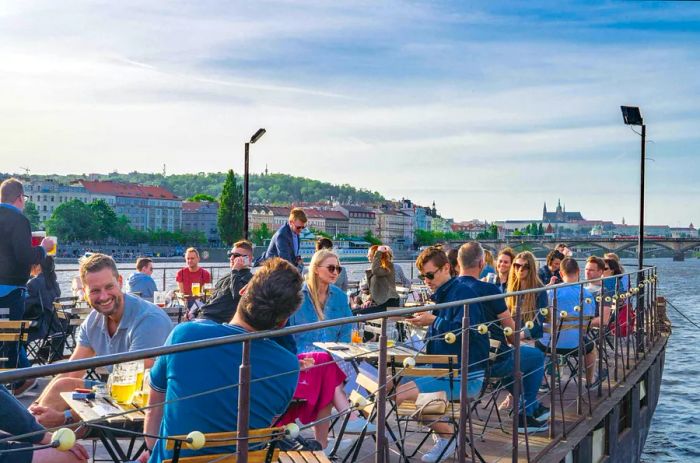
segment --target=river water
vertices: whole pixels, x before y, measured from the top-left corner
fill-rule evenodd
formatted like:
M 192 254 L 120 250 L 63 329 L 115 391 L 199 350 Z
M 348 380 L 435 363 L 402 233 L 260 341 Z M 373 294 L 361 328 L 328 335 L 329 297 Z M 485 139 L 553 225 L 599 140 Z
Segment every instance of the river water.
M 700 440 L 700 402 L 697 392 L 700 388 L 700 343 L 697 336 L 700 331 L 683 318 L 669 304 L 668 315 L 673 323 L 673 333 L 668 344 L 660 399 L 653 420 L 642 459 L 645 463 L 662 463 L 700 461 L 700 450 L 696 447 Z M 669 259 L 650 259 L 644 263 L 657 266 L 660 277 L 658 294 L 664 296 L 693 321 L 700 325 L 700 294 L 696 289 L 700 284 L 700 259 L 692 259 L 676 263 Z M 176 288 L 175 276 L 178 266 L 172 263 L 164 264 L 155 263 L 154 278 L 161 290 L 164 282 L 167 289 Z M 57 268 L 63 295 L 70 295 L 71 278 L 77 275 L 77 265 L 59 264 Z M 210 269 L 215 281 L 226 273 L 228 263 L 207 263 L 204 267 Z M 347 264 L 350 281 L 360 279 L 367 264 Z M 410 263 L 401 263 L 402 268 L 408 277 L 416 276 L 415 269 Z M 120 271 L 125 277 L 134 270 L 132 265 L 120 265 Z

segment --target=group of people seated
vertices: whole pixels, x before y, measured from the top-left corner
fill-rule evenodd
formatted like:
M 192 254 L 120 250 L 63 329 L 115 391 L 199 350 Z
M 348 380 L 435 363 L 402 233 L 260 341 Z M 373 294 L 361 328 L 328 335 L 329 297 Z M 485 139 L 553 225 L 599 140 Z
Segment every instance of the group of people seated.
M 80 262 L 80 279 L 87 303 L 94 309 L 80 327 L 72 360 L 252 332 L 269 331 L 327 320 L 353 317 L 353 313 L 377 313 L 399 305 L 397 278 L 410 286 L 387 245 L 371 247 L 368 257 L 371 264 L 360 287 L 365 296 L 357 301 L 349 299 L 339 279 L 347 274 L 329 240 L 321 240 L 307 270 L 299 258 L 299 234 L 307 224 L 303 209 L 293 209 L 287 224 L 279 230 L 253 273 L 253 244 L 238 240 L 229 253 L 231 272 L 218 281 L 208 302 L 189 311 L 189 321 L 174 326 L 164 311 L 146 300 L 127 293 L 113 258 L 96 253 Z M 541 309 L 553 306 L 553 292 L 544 286 L 580 281 L 580 265 L 562 249 L 551 252 L 540 272 L 533 254 L 503 249 L 488 270 L 484 250 L 478 242 L 468 242 L 450 255 L 439 245 L 422 250 L 415 264 L 436 305 L 542 287 L 541 292 L 469 304 L 469 370 L 452 378 L 405 377 L 396 387 L 395 402 L 417 399 L 419 393 L 444 391 L 450 400 L 459 400 L 460 382 L 466 380 L 468 395 L 474 399 L 482 392 L 487 375 L 503 377 L 507 389 L 512 392 L 515 337 L 519 337 L 522 390 L 518 428 L 521 433 L 546 431 L 549 411 L 536 397 L 545 373 L 545 353 L 551 350 L 550 320 Z M 351 410 L 344 387 L 351 372 L 329 354 L 316 347 L 316 342 L 351 342 L 352 323 L 251 341 L 250 370 L 253 392 L 250 397 L 250 428 L 261 428 L 295 422 L 313 425 L 314 439 L 326 451 L 337 444 L 328 438 L 332 410 L 351 415 L 345 432 L 375 432 L 375 425 Z M 238 411 L 238 375 L 243 344 L 233 343 L 145 359 L 145 368 L 150 370 L 150 393 L 144 433 L 151 436 L 173 436 L 196 430 L 206 433 L 236 430 Z M 426 354 L 461 356 L 461 339 L 464 304 L 444 309 L 418 312 L 406 321 L 426 330 Z M 89 385 L 82 370 L 55 376 L 29 410 L 39 424 L 49 427 L 72 424 L 77 418 L 59 394 Z M 595 296 L 610 293 L 608 281 L 592 283 L 583 290 L 583 314 L 592 317 L 590 326 L 607 327 L 611 306 L 596 302 Z M 433 463 L 450 457 L 457 448 L 449 423 L 437 422 L 430 425 L 434 432 L 434 445 L 421 459 Z M 584 271 L 586 280 L 622 274 L 622 269 L 615 255 L 588 258 Z M 177 275 L 184 292 L 195 276 L 206 281 L 195 249 L 186 250 L 188 267 Z M 140 461 L 158 462 L 173 456 L 163 440 L 146 436 L 147 449 Z M 579 286 L 566 286 L 557 289 L 558 309 L 572 313 L 580 303 Z M 579 348 L 578 330 L 562 330 L 554 345 L 559 354 L 568 355 Z M 586 382 L 590 387 L 602 379 L 593 377 L 596 355 L 592 342 L 585 342 Z M 490 339 L 498 341 L 496 360 L 489 362 Z M 521 331 L 517 331 L 515 317 L 519 312 Z M 478 331 L 479 324 L 488 326 L 488 333 Z M 153 263 L 142 262 L 140 273 Z M 626 283 L 613 281 L 613 290 Z M 449 333 L 456 335 L 452 342 L 445 336 Z M 75 453 L 75 462 L 84 455 Z

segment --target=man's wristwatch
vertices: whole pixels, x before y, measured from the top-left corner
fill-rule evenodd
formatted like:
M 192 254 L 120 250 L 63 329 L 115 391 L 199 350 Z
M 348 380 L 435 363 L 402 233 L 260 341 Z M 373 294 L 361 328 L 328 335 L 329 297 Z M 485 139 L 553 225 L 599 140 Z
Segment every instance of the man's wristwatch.
M 64 411 L 64 424 L 68 424 L 73 423 L 73 418 L 71 410 L 70 409 Z

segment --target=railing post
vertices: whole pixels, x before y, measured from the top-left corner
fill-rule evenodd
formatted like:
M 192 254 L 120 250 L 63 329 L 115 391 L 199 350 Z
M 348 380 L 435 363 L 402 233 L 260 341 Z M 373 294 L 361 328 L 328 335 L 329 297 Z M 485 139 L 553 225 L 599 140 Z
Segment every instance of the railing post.
M 513 381 L 513 412 L 512 435 L 512 459 L 513 463 L 519 462 L 519 451 L 518 446 L 519 442 L 518 425 L 520 402 L 522 375 L 520 369 L 520 331 L 522 327 L 522 296 L 518 295 L 516 301 L 515 325 L 513 350 L 514 352 L 514 362 L 512 375 Z M 525 433 L 526 445 L 528 445 L 528 440 L 527 433 Z M 526 415 L 525 409 L 522 415 Z
M 586 363 L 585 350 L 583 345 L 584 341 L 583 330 L 583 305 L 584 301 L 583 292 L 584 290 L 583 283 L 579 283 L 579 299 L 578 326 L 578 359 L 579 365 L 577 373 L 577 394 L 576 407 L 578 416 L 582 414 L 582 399 L 583 391 L 582 376 L 585 372 L 587 378 L 587 373 L 588 367 Z M 601 286 L 600 299 L 601 299 L 598 305 L 598 309 L 601 319 L 601 326 L 602 324 L 602 318 L 604 286 Z
M 558 363 L 558 356 L 556 347 L 557 341 L 557 308 L 558 306 L 557 291 L 556 287 L 553 291 L 552 305 L 549 312 L 551 326 L 550 345 L 550 356 L 551 360 L 550 379 L 550 416 L 549 435 L 550 439 L 554 439 L 555 435 L 555 413 L 556 397 L 555 393 L 556 383 L 556 377 L 559 372 Z M 563 408 L 563 400 L 562 402 L 563 439 L 566 440 L 566 429 Z
M 378 378 L 379 384 L 377 399 L 377 433 L 375 459 L 375 463 L 385 463 L 386 459 L 386 453 L 388 446 L 386 440 L 386 412 L 387 390 L 387 322 L 384 318 L 381 325 L 381 332 L 379 338 Z
M 162 285 L 163 291 L 166 291 L 166 268 L 162 268 L 163 273 L 162 278 Z
M 620 328 L 619 319 L 620 312 L 618 307 L 615 313 L 615 320 L 613 336 L 614 342 L 614 371 L 613 373 L 615 382 L 618 383 L 618 344 L 619 340 L 618 336 Z M 622 276 L 616 279 L 615 286 L 615 293 L 619 296 L 620 284 Z M 628 299 L 629 298 L 625 298 L 625 305 L 629 304 Z M 629 319 L 629 307 L 627 313 Z M 629 320 L 627 323 L 629 331 Z M 624 368 L 623 371 L 624 374 Z
M 469 305 L 465 304 L 463 310 L 461 337 L 460 379 L 460 414 L 458 432 L 458 462 L 466 462 L 466 442 L 469 441 L 471 452 L 471 461 L 473 462 L 475 458 L 470 400 L 468 394 L 468 379 L 470 323 L 469 314 Z M 467 424 L 469 427 L 469 434 L 467 437 Z
M 250 357 L 251 341 L 244 341 L 242 347 L 242 355 L 241 364 L 239 368 L 239 384 L 237 430 L 239 440 L 236 447 L 237 463 L 248 463 L 248 450 L 249 446 L 248 442 L 250 395 Z
M 637 280 L 636 284 L 637 290 L 636 294 L 637 294 L 636 300 L 637 322 L 636 338 L 635 361 L 638 361 L 638 353 L 640 350 L 644 351 L 645 334 L 644 331 L 645 327 L 644 300 L 644 294 L 642 290 L 639 286 L 643 279 L 644 270 L 640 267 L 637 272 Z

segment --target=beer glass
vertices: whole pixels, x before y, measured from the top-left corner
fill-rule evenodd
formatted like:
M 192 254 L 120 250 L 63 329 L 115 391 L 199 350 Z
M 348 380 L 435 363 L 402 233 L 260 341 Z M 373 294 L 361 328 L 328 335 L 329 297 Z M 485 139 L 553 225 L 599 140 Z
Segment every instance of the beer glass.
M 49 250 L 47 251 L 47 255 L 52 256 L 56 256 L 58 240 L 56 236 L 48 236 L 48 238 L 54 241 L 54 243 L 53 247 Z
M 200 296 L 200 283 L 192 283 L 191 288 L 191 292 L 192 296 Z
M 127 363 L 115 364 L 108 380 L 108 389 L 112 398 L 118 403 L 125 404 L 130 403 L 133 395 L 136 390 L 139 370 L 138 362 L 125 362 Z M 143 378 L 143 370 L 141 370 L 141 378 Z

